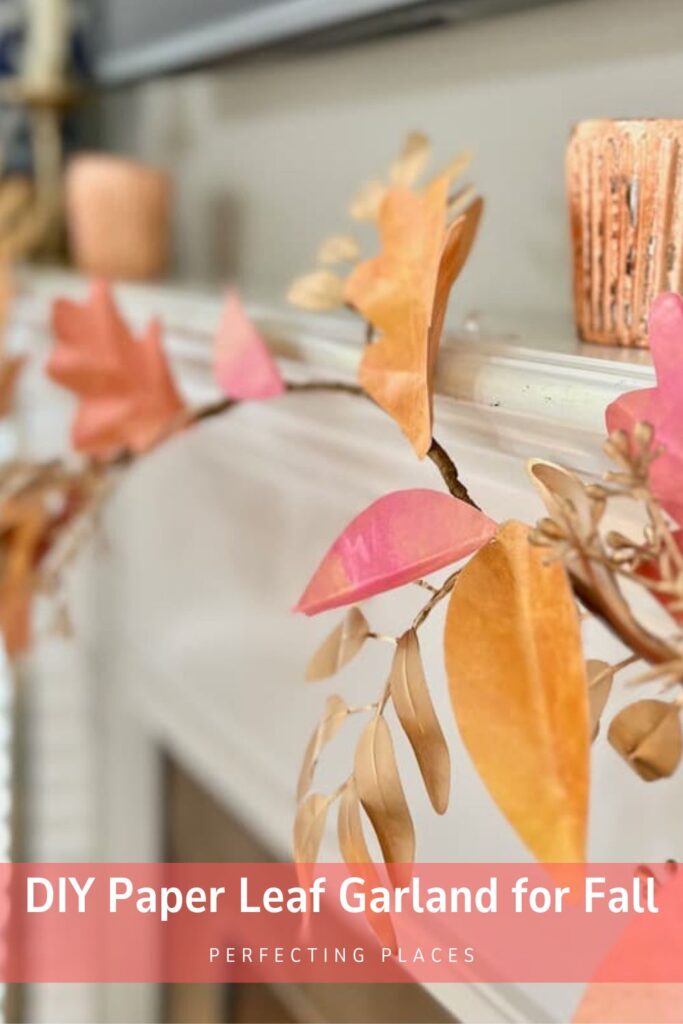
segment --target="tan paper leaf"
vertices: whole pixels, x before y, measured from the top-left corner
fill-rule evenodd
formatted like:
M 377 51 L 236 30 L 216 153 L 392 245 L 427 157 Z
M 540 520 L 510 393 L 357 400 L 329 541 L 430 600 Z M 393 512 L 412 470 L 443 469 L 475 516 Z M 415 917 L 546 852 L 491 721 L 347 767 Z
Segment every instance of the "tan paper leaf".
M 586 670 L 588 682 L 589 714 L 591 739 L 595 739 L 599 732 L 601 716 L 610 694 L 614 678 L 614 667 L 603 661 L 590 659 L 586 663 Z
M 439 170 L 438 177 L 446 174 L 450 184 L 457 180 L 468 168 L 471 164 L 473 159 L 473 153 L 470 149 L 465 149 L 455 157 L 443 168 Z
M 608 733 L 608 740 L 614 748 L 645 781 L 653 781 L 671 776 L 679 764 L 683 748 L 680 719 L 680 708 L 678 704 L 654 699 L 643 699 L 623 708 L 611 722 Z
M 321 263 L 328 264 L 332 264 L 348 262 L 355 262 L 360 257 L 360 249 L 357 241 L 353 236 L 343 235 L 337 235 L 329 238 L 322 243 L 318 253 L 318 259 Z
M 392 184 L 410 188 L 422 173 L 431 155 L 431 145 L 427 136 L 420 132 L 412 132 L 407 137 L 400 155 L 390 166 L 389 176 Z
M 450 790 L 450 757 L 444 736 L 435 712 L 424 673 L 417 634 L 412 628 L 399 639 L 391 668 L 390 680 L 391 694 L 399 720 L 412 746 L 431 802 L 437 813 L 443 814 L 448 806 Z
M 378 219 L 381 206 L 387 192 L 387 187 L 382 181 L 373 180 L 364 184 L 352 200 L 349 207 L 350 216 L 354 219 L 360 221 L 374 221 Z
M 354 772 L 359 797 L 376 833 L 385 861 L 389 864 L 413 864 L 415 851 L 415 836 L 412 820 L 399 775 L 389 728 L 383 717 L 377 715 L 367 724 L 361 736 L 355 753 Z
M 345 284 L 344 279 L 331 271 L 320 269 L 312 272 L 295 280 L 292 284 L 287 295 L 288 302 L 297 307 L 312 311 L 326 311 L 338 308 L 343 305 Z
M 317 860 L 326 822 L 327 814 L 332 801 L 332 797 L 314 793 L 299 804 L 294 824 L 293 837 L 293 851 L 294 861 L 298 864 L 314 864 Z
M 447 208 L 447 217 L 451 220 L 456 218 L 466 211 L 471 204 L 479 198 L 476 187 L 473 184 L 462 188 L 453 195 L 449 196 Z
M 450 599 L 445 632 L 445 656 L 452 703 L 461 736 L 485 785 L 518 834 L 539 859 L 551 862 L 568 862 L 585 859 L 589 769 L 589 742 L 587 684 L 577 609 L 563 565 L 547 561 L 547 553 L 529 542 L 529 529 L 521 523 L 507 522 L 463 569 Z
M 584 485 L 578 477 L 563 467 L 547 461 L 534 459 L 528 462 L 528 471 L 542 498 L 550 515 L 558 522 L 564 522 L 569 508 L 574 510 L 576 518 L 571 521 L 578 527 L 580 537 L 588 538 L 592 535 L 594 528 L 591 504 Z
M 349 710 L 343 699 L 335 694 L 327 699 L 322 719 L 310 738 L 306 748 L 297 786 L 297 801 L 301 800 L 310 787 L 320 754 L 325 745 L 329 743 L 339 730 L 349 714 Z
M 379 875 L 374 865 L 366 843 L 361 820 L 360 804 L 355 783 L 352 778 L 344 789 L 340 800 L 338 816 L 338 836 L 341 855 L 346 863 L 354 866 L 354 873 L 363 878 L 367 891 L 381 884 Z M 392 949 L 396 948 L 396 938 L 390 914 L 366 911 L 367 920 L 382 944 Z
M 341 855 L 347 864 L 372 864 L 372 857 L 368 849 L 362 826 L 359 799 L 355 782 L 352 778 L 344 789 L 340 801 L 338 815 L 338 834 Z
M 361 610 L 354 606 L 347 613 L 342 621 L 325 640 L 312 657 L 306 672 L 306 681 L 313 682 L 328 678 L 336 673 L 354 657 L 362 647 L 370 632 L 369 625 Z

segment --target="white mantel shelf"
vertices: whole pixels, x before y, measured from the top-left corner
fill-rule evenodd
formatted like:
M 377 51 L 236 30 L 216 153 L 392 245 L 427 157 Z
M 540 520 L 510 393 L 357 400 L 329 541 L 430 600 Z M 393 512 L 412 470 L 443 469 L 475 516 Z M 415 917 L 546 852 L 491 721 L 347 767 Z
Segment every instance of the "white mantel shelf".
M 369 648 L 330 685 L 307 687 L 301 682 L 307 657 L 340 616 L 334 612 L 309 621 L 288 613 L 329 544 L 349 519 L 383 492 L 410 486 L 440 486 L 432 466 L 417 464 L 395 426 L 368 404 L 340 396 L 313 394 L 246 406 L 172 441 L 134 469 L 110 504 L 105 523 L 109 554 L 92 546 L 75 576 L 73 597 L 78 643 L 45 643 L 37 657 L 36 708 L 52 715 L 66 692 L 79 707 L 80 739 L 91 773 L 74 772 L 72 786 L 91 808 L 81 847 L 68 847 L 47 808 L 39 853 L 46 859 L 146 859 L 160 856 L 158 745 L 176 757 L 279 856 L 288 856 L 298 761 L 327 694 L 338 690 L 361 704 L 386 678 L 386 651 Z M 541 509 L 525 477 L 524 460 L 534 454 L 599 474 L 604 405 L 626 390 L 650 386 L 654 375 L 647 355 L 582 347 L 573 342 L 570 329 L 539 326 L 514 338 L 450 337 L 442 352 L 438 373 L 437 437 L 453 453 L 472 492 L 493 517 L 534 520 Z M 455 781 L 451 813 L 439 820 L 428 807 L 407 746 L 397 742 L 423 861 L 486 861 L 527 859 L 525 852 L 489 800 L 458 744 L 446 695 L 437 615 L 425 634 L 424 654 L 438 712 L 453 743 Z M 659 860 L 683 848 L 683 822 L 675 780 L 646 789 L 602 740 L 595 745 L 591 857 L 604 860 Z M 211 337 L 219 319 L 220 297 L 180 289 L 129 287 L 118 290 L 123 309 L 138 324 L 154 313 L 166 322 L 168 345 L 184 390 L 193 402 L 217 393 L 211 378 Z M 291 378 L 353 377 L 360 352 L 357 325 L 347 318 L 309 317 L 255 303 L 250 308 Z M 433 991 L 465 1024 L 567 1020 L 578 989 L 571 986 L 433 986 Z M 25 278 L 9 341 L 44 353 L 51 298 L 86 294 L 83 280 L 45 273 Z M 63 451 L 68 404 L 36 375 L 28 375 L 18 419 L 25 447 L 46 454 Z M 424 600 L 414 587 L 368 601 L 367 614 L 380 631 L 396 631 Z M 324 758 L 319 785 L 333 787 L 349 768 L 354 738 L 341 733 Z M 617 660 L 619 644 L 596 631 L 591 656 Z M 104 1020 L 126 1019 L 119 992 L 104 1009 Z M 53 765 L 48 756 L 40 775 L 48 808 Z M 333 822 L 323 844 L 323 856 L 337 858 Z

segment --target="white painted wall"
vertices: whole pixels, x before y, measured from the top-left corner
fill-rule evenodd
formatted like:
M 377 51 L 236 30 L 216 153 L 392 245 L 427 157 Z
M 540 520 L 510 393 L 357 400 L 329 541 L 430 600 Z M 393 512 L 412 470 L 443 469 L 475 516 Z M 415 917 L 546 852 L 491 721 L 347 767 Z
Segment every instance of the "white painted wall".
M 683 116 L 683 4 L 678 0 L 569 0 L 563 3 L 454 28 L 299 57 L 281 55 L 134 86 L 111 94 L 104 102 L 100 123 L 107 145 L 167 164 L 175 173 L 178 190 L 177 270 L 186 278 L 220 280 L 233 275 L 252 292 L 276 296 L 294 273 L 307 269 L 320 237 L 344 225 L 345 202 L 360 180 L 381 171 L 406 130 L 418 126 L 432 134 L 441 160 L 468 143 L 477 150 L 476 177 L 489 202 L 481 238 L 455 301 L 456 309 L 553 310 L 570 305 L 569 270 L 563 171 L 564 148 L 571 123 L 592 116 Z

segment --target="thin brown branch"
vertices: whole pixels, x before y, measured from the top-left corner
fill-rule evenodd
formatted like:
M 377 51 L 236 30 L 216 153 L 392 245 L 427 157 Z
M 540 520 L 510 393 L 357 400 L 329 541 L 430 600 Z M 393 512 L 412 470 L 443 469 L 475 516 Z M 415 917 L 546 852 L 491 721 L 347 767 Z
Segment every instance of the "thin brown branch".
M 459 576 L 460 570 L 455 570 L 445 581 L 440 588 L 438 588 L 428 601 L 417 614 L 412 623 L 412 629 L 416 630 L 420 628 L 436 606 L 451 592 Z
M 480 508 L 471 497 L 466 487 L 460 479 L 457 467 L 444 448 L 433 438 L 427 454 L 439 471 L 451 495 L 478 509 Z

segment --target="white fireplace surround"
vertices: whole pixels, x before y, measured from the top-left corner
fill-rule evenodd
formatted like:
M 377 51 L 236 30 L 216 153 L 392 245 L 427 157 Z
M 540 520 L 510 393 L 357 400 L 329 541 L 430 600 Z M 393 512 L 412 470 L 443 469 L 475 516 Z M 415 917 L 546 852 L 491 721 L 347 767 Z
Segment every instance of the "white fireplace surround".
M 242 407 L 173 441 L 133 469 L 110 501 L 101 530 L 71 570 L 68 591 L 77 636 L 72 643 L 50 636 L 48 608 L 41 608 L 38 647 L 26 668 L 29 860 L 142 860 L 163 857 L 159 751 L 169 752 L 279 857 L 288 857 L 298 760 L 328 693 L 338 691 L 352 699 L 377 692 L 387 670 L 387 651 L 370 647 L 332 683 L 308 688 L 302 681 L 307 656 L 340 617 L 336 612 L 308 621 L 289 612 L 330 542 L 352 516 L 384 492 L 405 487 L 442 485 L 433 465 L 418 464 L 395 426 L 369 404 L 343 395 L 300 394 Z M 597 476 L 605 468 L 600 452 L 604 406 L 621 392 L 653 382 L 647 355 L 583 348 L 572 341 L 570 327 L 511 329 L 508 336 L 495 339 L 473 331 L 449 340 L 440 358 L 435 434 L 453 454 L 473 495 L 493 517 L 535 519 L 541 508 L 525 475 L 524 460 L 532 455 L 554 459 Z M 454 752 L 454 782 L 450 812 L 439 820 L 428 806 L 408 746 L 396 741 L 423 860 L 527 860 L 525 852 L 482 788 L 458 741 L 448 701 L 439 649 L 441 616 L 435 615 L 425 629 L 424 650 L 434 699 Z M 658 860 L 681 853 L 680 778 L 647 787 L 628 770 L 601 737 L 595 745 L 590 851 L 595 860 Z M 176 289 L 129 287 L 118 289 L 123 310 L 136 324 L 157 313 L 166 321 L 168 348 L 188 399 L 199 402 L 217 393 L 211 377 L 211 335 L 218 321 L 220 298 Z M 256 304 L 252 309 L 290 378 L 352 378 L 359 353 L 358 327 L 352 320 L 301 315 Z M 508 985 L 432 986 L 431 991 L 465 1024 L 567 1020 L 580 988 L 575 986 Z M 42 986 L 31 989 L 31 1020 L 142 1021 L 154 1018 L 154 991 L 144 986 Z M 64 452 L 70 402 L 32 369 L 23 383 L 15 427 L 22 451 L 46 455 Z M 44 273 L 26 277 L 10 330 L 10 342 L 45 358 L 50 302 L 57 294 L 85 295 L 83 280 Z M 367 615 L 380 631 L 397 631 L 425 598 L 416 587 L 368 601 Z M 321 767 L 320 787 L 336 785 L 350 765 L 353 728 L 331 745 Z M 589 623 L 590 656 L 617 659 L 620 646 Z M 337 856 L 332 816 L 322 855 Z

